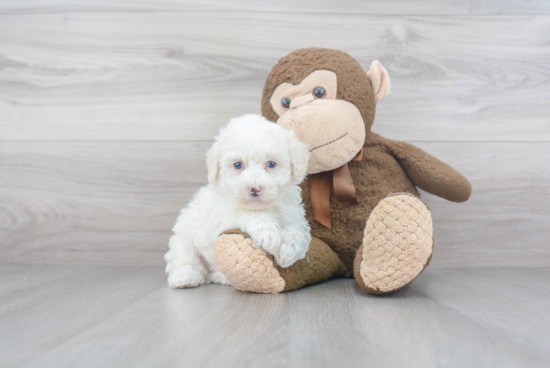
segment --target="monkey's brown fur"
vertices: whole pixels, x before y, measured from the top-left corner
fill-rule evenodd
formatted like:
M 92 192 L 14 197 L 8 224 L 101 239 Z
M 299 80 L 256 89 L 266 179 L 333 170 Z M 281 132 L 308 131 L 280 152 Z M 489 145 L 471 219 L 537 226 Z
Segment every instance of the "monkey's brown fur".
M 467 179 L 449 166 L 418 148 L 409 144 L 388 139 L 369 131 L 374 120 L 376 106 L 373 89 L 370 81 L 360 64 L 347 54 L 341 51 L 317 48 L 308 48 L 294 51 L 280 60 L 268 76 L 264 89 L 262 100 L 262 114 L 271 121 L 277 121 L 278 116 L 271 106 L 270 99 L 276 87 L 285 82 L 296 85 L 313 72 L 317 70 L 334 71 L 337 75 L 337 98 L 353 103 L 360 110 L 366 129 L 363 159 L 358 162 L 350 162 L 349 167 L 356 189 L 357 205 L 338 201 L 334 196 L 333 188 L 331 188 L 331 204 L 332 228 L 328 229 L 314 219 L 311 206 L 310 176 L 301 184 L 306 215 L 312 229 L 311 235 L 327 243 L 339 257 L 348 269 L 347 276 L 351 276 L 354 269 L 354 261 L 357 257 L 360 264 L 361 256 L 358 251 L 363 242 L 365 225 L 371 213 L 380 201 L 392 193 L 403 192 L 419 197 L 417 187 L 454 202 L 467 201 L 471 192 L 471 186 Z M 362 288 L 372 293 L 379 293 L 366 287 L 359 273 L 356 261 L 355 276 Z M 290 267 L 303 268 L 310 267 L 304 262 Z M 327 274 L 326 270 L 318 269 L 319 276 Z M 284 279 L 291 284 L 298 284 L 294 281 Z M 298 269 L 294 274 L 301 274 Z
M 369 131 L 374 121 L 376 106 L 373 89 L 365 72 L 359 63 L 349 55 L 341 51 L 317 48 L 298 49 L 280 60 L 268 76 L 264 89 L 262 100 L 262 115 L 273 122 L 279 118 L 272 108 L 269 100 L 276 87 L 283 82 L 298 84 L 315 70 L 327 70 L 335 72 L 338 77 L 337 99 L 342 99 L 352 103 L 360 110 L 367 131 L 362 162 L 349 162 L 350 169 L 355 185 L 359 205 L 353 205 L 335 200 L 332 188 L 331 195 L 332 229 L 328 229 L 313 219 L 311 207 L 310 180 L 306 179 L 302 184 L 303 196 L 307 217 L 312 228 L 312 235 L 324 241 L 337 253 L 349 268 L 353 270 L 353 263 L 357 250 L 361 245 L 365 223 L 374 207 L 390 193 L 407 192 L 420 197 L 415 184 L 422 189 L 452 201 L 461 202 L 469 198 L 472 189 L 468 180 L 449 166 L 416 147 L 406 143 L 389 140 Z

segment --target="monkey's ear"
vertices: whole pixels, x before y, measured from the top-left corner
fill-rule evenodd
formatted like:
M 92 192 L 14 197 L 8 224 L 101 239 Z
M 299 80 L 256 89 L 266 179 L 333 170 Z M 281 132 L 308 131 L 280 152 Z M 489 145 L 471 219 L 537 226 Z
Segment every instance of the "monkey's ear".
M 375 99 L 376 103 L 381 101 L 388 96 L 391 90 L 391 85 L 389 76 L 387 71 L 378 60 L 374 60 L 371 64 L 370 68 L 367 74 L 368 77 L 371 82 L 375 95 Z
M 218 182 L 219 174 L 219 170 L 218 147 L 218 142 L 215 142 L 213 146 L 207 151 L 206 158 L 206 164 L 208 173 L 207 177 L 210 184 L 215 184 Z

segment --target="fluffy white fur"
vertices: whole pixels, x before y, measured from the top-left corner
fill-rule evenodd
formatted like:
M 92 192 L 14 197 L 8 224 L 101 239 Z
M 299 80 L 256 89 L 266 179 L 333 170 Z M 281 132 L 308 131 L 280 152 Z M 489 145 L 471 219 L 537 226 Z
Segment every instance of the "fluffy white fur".
M 213 247 L 216 239 L 224 231 L 236 227 L 250 235 L 254 243 L 275 257 L 276 262 L 282 267 L 287 267 L 305 257 L 311 240 L 310 231 L 301 199 L 301 191 L 298 184 L 305 178 L 309 156 L 307 146 L 299 141 L 294 134 L 258 115 L 245 115 L 231 120 L 226 127 L 221 129 L 216 141 L 207 154 L 208 184 L 198 191 L 188 206 L 182 210 L 173 229 L 174 234 L 169 241 L 170 250 L 165 255 L 169 285 L 174 288 L 195 287 L 205 283 L 231 284 L 218 269 L 213 258 Z M 241 168 L 235 167 L 235 163 L 243 163 Z

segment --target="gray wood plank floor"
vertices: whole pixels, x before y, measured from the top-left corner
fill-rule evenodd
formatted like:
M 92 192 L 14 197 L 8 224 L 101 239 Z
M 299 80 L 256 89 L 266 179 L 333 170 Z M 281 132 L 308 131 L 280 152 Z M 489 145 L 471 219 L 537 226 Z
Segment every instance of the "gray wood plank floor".
M 172 290 L 167 287 L 162 267 L 0 265 L 0 367 L 182 367 L 359 367 L 363 366 L 412 367 L 549 367 L 550 356 L 550 268 L 514 269 L 429 269 L 407 288 L 387 296 L 371 296 L 361 291 L 353 280 L 335 280 L 286 294 L 264 295 L 238 292 L 233 287 L 209 285 L 187 290 Z

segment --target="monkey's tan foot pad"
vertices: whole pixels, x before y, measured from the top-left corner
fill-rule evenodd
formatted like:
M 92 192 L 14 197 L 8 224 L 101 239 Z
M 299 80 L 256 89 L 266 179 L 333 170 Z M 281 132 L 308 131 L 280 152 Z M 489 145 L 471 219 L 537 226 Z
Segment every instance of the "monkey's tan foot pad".
M 418 198 L 407 193 L 397 193 L 388 196 L 379 202 L 372 212 L 367 222 L 362 245 L 357 252 L 354 265 L 354 277 L 362 289 L 372 294 L 383 294 L 397 290 L 411 283 L 428 265 L 431 259 L 433 247 L 433 230 L 431 213 L 427 206 Z
M 233 231 L 231 230 L 220 235 L 216 241 L 214 248 L 214 259 L 220 270 L 238 290 L 261 293 L 278 293 L 283 291 L 285 287 L 285 280 L 280 276 L 279 272 L 274 264 L 273 257 L 260 248 L 254 245 L 252 241 L 248 235 L 237 230 Z
M 319 283 L 333 277 L 349 276 L 350 272 L 334 251 L 325 243 L 318 238 L 312 237 L 306 257 L 286 268 L 282 268 L 275 263 L 273 256 L 267 253 L 262 249 L 254 245 L 248 234 L 244 233 L 237 229 L 232 229 L 225 232 L 217 238 L 214 248 L 214 259 L 220 270 L 238 290 L 262 293 L 275 293 L 292 291 L 308 285 Z

